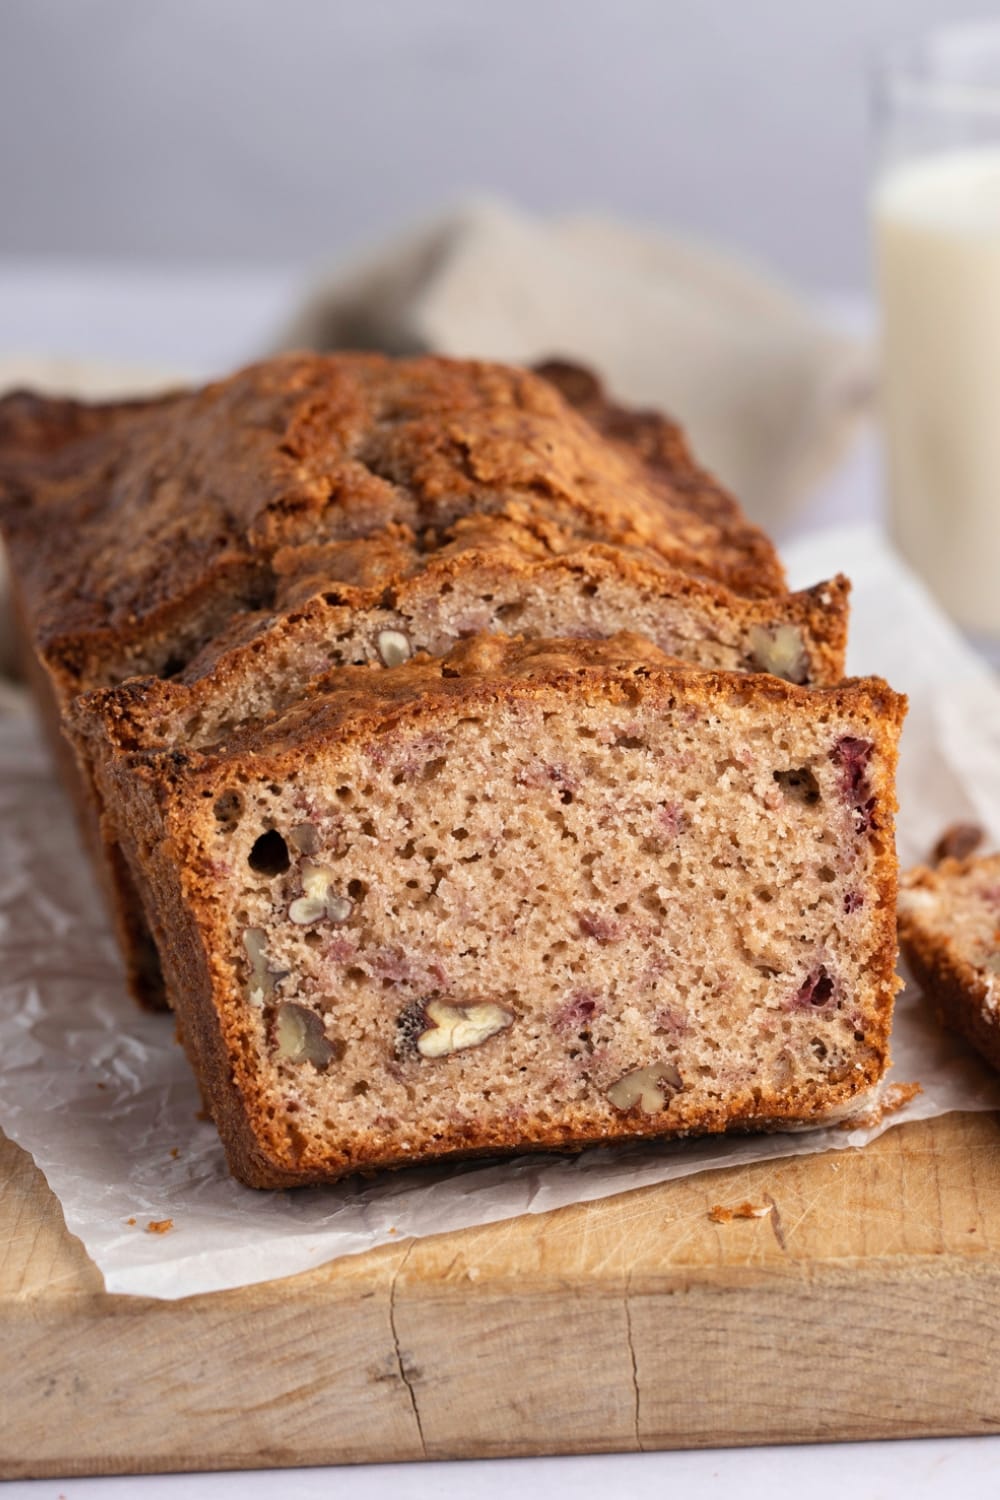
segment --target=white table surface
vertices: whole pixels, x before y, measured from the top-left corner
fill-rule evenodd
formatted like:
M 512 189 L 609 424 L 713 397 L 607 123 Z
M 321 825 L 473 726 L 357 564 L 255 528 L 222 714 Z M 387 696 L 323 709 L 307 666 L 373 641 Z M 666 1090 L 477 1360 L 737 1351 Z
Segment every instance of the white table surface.
M 5 1485 L 2 1500 L 178 1500 L 195 1496 L 209 1500 L 312 1499 L 336 1494 L 339 1500 L 404 1500 L 427 1496 L 473 1500 L 562 1496 L 578 1500 L 659 1500 L 740 1493 L 740 1500 L 770 1500 L 783 1493 L 803 1493 L 811 1500 L 945 1500 L 974 1488 L 985 1497 L 1000 1495 L 1000 1438 L 994 1437 L 641 1454 L 139 1477 L 19 1481 Z M 0 354 L 59 355 L 171 367 L 198 375 L 217 374 L 266 349 L 294 308 L 301 278 L 285 271 L 161 270 L 154 267 L 0 262 Z M 875 442 L 864 436 L 836 475 L 810 501 L 800 520 L 801 527 L 865 518 L 879 510 L 878 463 Z

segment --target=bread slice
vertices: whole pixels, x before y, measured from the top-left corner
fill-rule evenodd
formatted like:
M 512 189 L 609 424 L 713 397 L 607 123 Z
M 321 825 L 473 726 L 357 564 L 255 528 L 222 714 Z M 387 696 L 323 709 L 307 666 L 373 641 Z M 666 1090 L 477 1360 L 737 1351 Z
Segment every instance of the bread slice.
M 917 982 L 936 1007 L 942 1022 L 968 1040 L 988 1062 L 1000 1070 L 1000 853 L 963 859 L 945 858 L 936 868 L 918 867 L 903 876 L 899 896 L 899 934 L 901 947 Z
M 228 726 L 221 742 L 198 749 L 152 748 L 143 682 L 96 693 L 74 706 L 73 731 L 89 742 L 104 798 L 119 809 L 127 856 L 141 884 L 185 1044 L 237 1175 L 254 1187 L 330 1181 L 350 1171 L 485 1152 L 573 1147 L 596 1141 L 813 1123 L 859 1099 L 884 1073 L 895 983 L 894 761 L 904 701 L 875 679 L 813 691 L 766 676 L 697 670 L 666 657 L 639 636 L 530 643 L 485 635 L 386 671 L 371 667 L 333 670 L 294 706 Z
M 627 413 L 606 400 L 593 378 L 569 366 L 551 367 L 549 377 L 482 363 L 346 355 L 277 357 L 203 389 L 150 401 L 93 407 L 21 394 L 0 402 L 0 512 L 11 556 L 16 602 L 32 674 L 52 735 L 77 694 L 150 673 L 163 680 L 162 708 L 195 743 L 210 742 L 236 714 L 291 706 L 332 665 L 400 662 L 421 651 L 439 655 L 475 632 L 596 638 L 633 628 L 670 653 L 709 667 L 768 671 L 796 682 L 831 683 L 842 674 L 848 586 L 842 578 L 789 594 L 773 546 L 690 456 L 677 426 L 658 416 Z M 135 992 L 149 1004 L 163 1003 L 155 953 L 120 848 L 115 812 L 96 801 L 94 770 L 86 760 L 64 766 L 107 887 Z

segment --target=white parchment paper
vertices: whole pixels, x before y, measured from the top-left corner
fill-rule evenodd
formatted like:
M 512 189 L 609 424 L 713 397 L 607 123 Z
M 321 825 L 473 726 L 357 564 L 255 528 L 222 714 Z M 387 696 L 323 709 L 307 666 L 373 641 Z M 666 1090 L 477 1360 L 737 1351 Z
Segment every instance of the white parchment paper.
M 214 1127 L 199 1118 L 200 1100 L 168 1017 L 141 1014 L 125 993 L 117 954 L 64 798 L 31 718 L 11 713 L 0 719 L 0 809 L 4 843 L 0 869 L 0 1123 L 8 1135 L 31 1152 L 111 1291 L 170 1299 L 280 1277 L 386 1242 L 538 1212 L 705 1170 L 770 1158 L 860 1145 L 899 1122 L 953 1110 L 1000 1109 L 1000 1081 L 932 1023 L 918 997 L 908 992 L 899 1002 L 893 1036 L 894 1079 L 921 1082 L 924 1092 L 873 1128 L 832 1129 L 770 1136 L 590 1149 L 577 1157 L 531 1156 L 513 1161 L 407 1171 L 330 1188 L 266 1194 L 245 1189 L 229 1178 Z M 904 863 L 922 858 L 945 824 L 957 818 L 975 818 L 1000 843 L 1000 687 L 873 532 L 854 530 L 817 536 L 789 550 L 788 562 L 795 583 L 813 582 L 841 568 L 855 581 L 850 670 L 880 673 L 912 696 L 900 767 L 900 852 Z M 149 1232 L 148 1223 L 169 1220 L 165 1233 Z

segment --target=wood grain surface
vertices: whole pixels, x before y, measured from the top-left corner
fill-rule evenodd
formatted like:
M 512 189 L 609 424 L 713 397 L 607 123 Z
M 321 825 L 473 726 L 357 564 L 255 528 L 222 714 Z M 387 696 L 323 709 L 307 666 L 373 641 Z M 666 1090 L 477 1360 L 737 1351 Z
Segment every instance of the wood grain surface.
M 1000 1432 L 1000 1129 L 993 1115 L 961 1115 L 895 1128 L 867 1148 L 718 1171 L 543 1215 L 391 1246 L 283 1281 L 169 1303 L 105 1294 L 99 1273 L 64 1225 L 58 1204 L 28 1156 L 0 1138 L 0 1476 L 14 1477 L 580 1452 Z M 745 1203 L 763 1215 L 726 1219 Z

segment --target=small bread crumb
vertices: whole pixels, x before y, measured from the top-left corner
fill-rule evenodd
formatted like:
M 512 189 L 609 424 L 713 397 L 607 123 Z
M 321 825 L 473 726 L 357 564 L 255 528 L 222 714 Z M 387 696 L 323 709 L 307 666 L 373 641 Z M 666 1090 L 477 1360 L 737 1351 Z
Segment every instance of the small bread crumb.
M 137 1222 L 136 1218 L 134 1216 L 128 1218 L 126 1222 L 128 1226 L 135 1226 Z
M 170 1231 L 173 1227 L 173 1221 L 170 1217 L 162 1220 L 151 1220 L 147 1223 L 146 1232 L 154 1234 L 164 1234 Z
M 717 1204 L 709 1210 L 708 1216 L 713 1223 L 728 1223 L 736 1219 L 747 1219 L 762 1218 L 768 1215 L 774 1207 L 773 1202 L 757 1205 L 745 1200 L 740 1204 L 729 1207 Z
M 176 1147 L 171 1148 L 170 1153 L 171 1158 L 175 1160 L 179 1158 L 180 1152 L 179 1148 L 175 1146 Z

